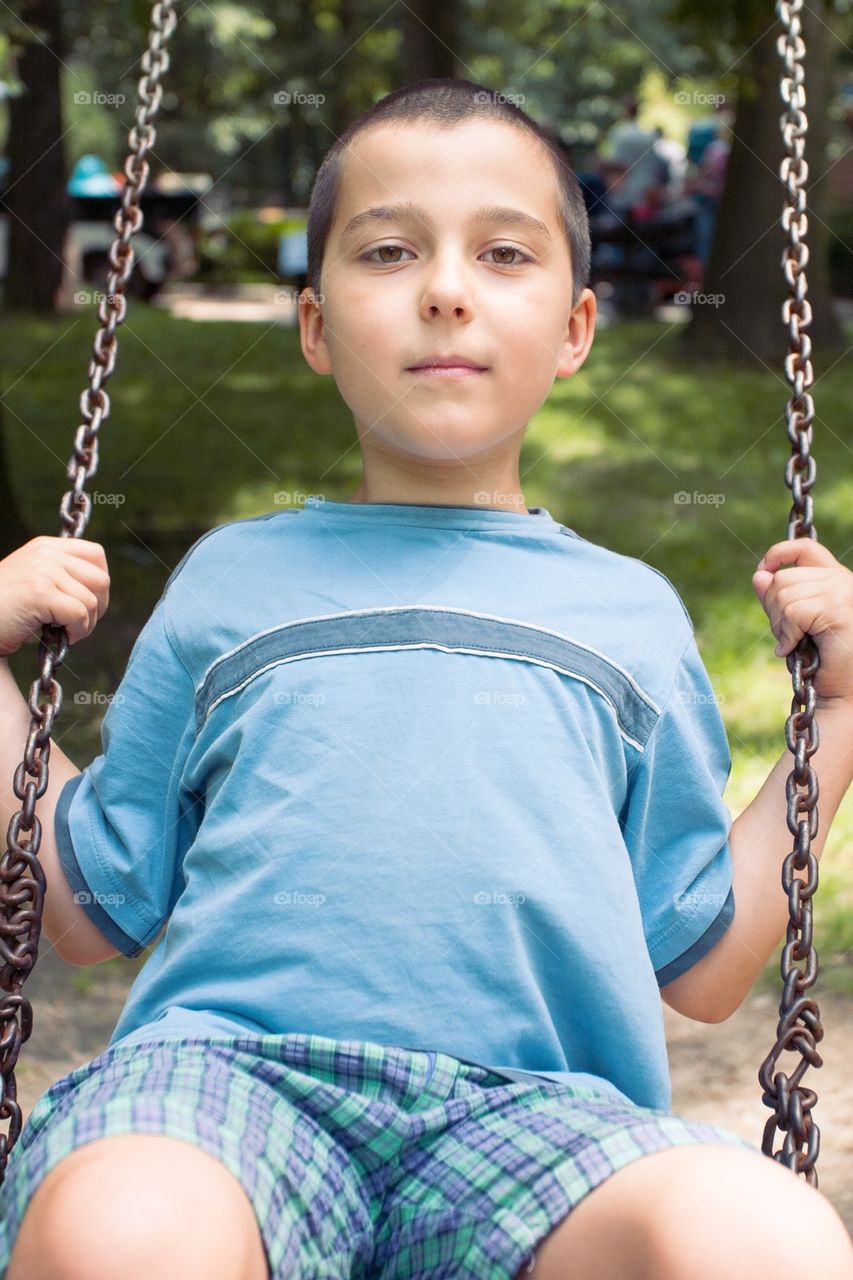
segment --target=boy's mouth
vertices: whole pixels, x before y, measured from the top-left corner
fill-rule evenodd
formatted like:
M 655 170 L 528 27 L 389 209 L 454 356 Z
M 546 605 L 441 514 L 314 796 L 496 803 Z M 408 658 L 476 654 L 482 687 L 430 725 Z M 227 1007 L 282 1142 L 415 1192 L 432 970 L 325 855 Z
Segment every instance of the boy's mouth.
M 429 366 L 415 368 L 408 370 L 422 377 L 449 379 L 462 379 L 480 376 L 488 370 L 473 367 L 461 366 Z
M 407 371 L 417 373 L 424 376 L 451 378 L 470 377 L 486 372 L 487 368 L 468 358 L 460 355 L 451 354 L 444 356 L 435 356 L 427 357 L 414 366 L 410 366 Z

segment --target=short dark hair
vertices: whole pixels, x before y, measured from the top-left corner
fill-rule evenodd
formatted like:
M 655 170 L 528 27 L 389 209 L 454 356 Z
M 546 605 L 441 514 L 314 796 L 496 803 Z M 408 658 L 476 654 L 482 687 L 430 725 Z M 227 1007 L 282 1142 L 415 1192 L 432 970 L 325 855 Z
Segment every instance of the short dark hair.
M 572 266 L 574 306 L 589 279 L 591 247 L 587 210 L 580 185 L 569 161 L 565 146 L 557 134 L 534 120 L 505 96 L 469 80 L 450 78 L 432 78 L 400 87 L 378 101 L 351 124 L 334 143 L 325 156 L 313 183 L 309 205 L 307 236 L 308 248 L 307 282 L 316 295 L 320 294 L 320 276 L 327 239 L 337 207 L 343 158 L 352 140 L 366 128 L 388 121 L 424 121 L 448 128 L 470 118 L 482 117 L 504 121 L 526 131 L 538 139 L 552 160 L 557 180 L 559 222 L 569 247 Z

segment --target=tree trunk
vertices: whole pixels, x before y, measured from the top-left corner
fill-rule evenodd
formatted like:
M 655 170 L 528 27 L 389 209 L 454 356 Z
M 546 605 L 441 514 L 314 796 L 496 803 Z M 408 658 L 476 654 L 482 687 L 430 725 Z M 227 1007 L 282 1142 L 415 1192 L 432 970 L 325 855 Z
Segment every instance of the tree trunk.
M 401 85 L 429 78 L 459 77 L 460 65 L 454 52 L 459 44 L 457 25 L 457 9 L 452 0 L 407 0 L 401 11 L 400 20 L 402 37 L 401 50 Z
M 30 40 L 20 58 L 17 69 L 23 88 L 21 95 L 9 99 L 9 180 L 5 198 L 9 228 L 9 248 L 4 300 L 6 308 L 46 314 L 56 313 L 60 308 L 61 293 L 64 282 L 64 242 L 69 219 L 69 201 L 66 190 L 67 179 L 64 153 L 60 85 L 64 44 L 61 29 L 61 0 L 24 0 L 23 15 L 25 22 L 43 37 Z
M 8 464 L 6 444 L 6 422 L 0 405 L 0 559 L 4 558 L 36 535 L 26 526 L 13 488 Z
M 786 188 L 777 175 L 784 148 L 779 119 L 784 108 L 778 88 L 781 63 L 775 43 L 782 26 L 777 22 L 757 40 L 744 60 L 727 178 L 719 212 L 714 243 L 702 289 L 682 341 L 690 357 L 766 363 L 777 369 L 789 348 L 780 310 L 788 291 L 780 265 L 786 238 L 780 224 Z M 819 354 L 843 349 L 843 334 L 832 303 L 829 280 L 829 241 L 825 205 L 826 183 L 819 181 L 826 168 L 828 84 L 830 69 L 826 14 L 804 6 L 801 15 L 807 48 L 806 73 L 807 117 L 806 154 L 810 170 L 807 181 L 808 247 L 808 296 L 814 315 L 808 331 Z

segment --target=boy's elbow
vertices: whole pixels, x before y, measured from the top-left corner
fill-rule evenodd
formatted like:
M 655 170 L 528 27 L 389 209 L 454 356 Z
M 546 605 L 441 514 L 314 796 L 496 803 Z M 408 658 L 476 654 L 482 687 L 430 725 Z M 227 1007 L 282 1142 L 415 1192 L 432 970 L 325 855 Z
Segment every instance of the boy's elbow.
M 61 959 L 70 966 L 85 968 L 105 963 L 124 953 L 109 944 L 99 945 L 95 950 L 77 951 L 66 954 L 55 948 Z
M 709 1024 L 724 1022 L 736 1011 L 743 999 L 734 1001 L 728 988 L 714 979 L 709 954 L 684 973 L 661 989 L 661 997 L 669 1007 L 691 1020 Z
M 725 1022 L 740 1008 L 749 994 L 758 976 L 755 958 L 752 952 L 745 948 L 738 935 L 728 927 L 713 946 L 685 972 L 661 989 L 662 998 L 674 1009 L 692 1020 L 713 1024 Z
M 121 953 L 103 939 L 99 939 L 92 942 L 91 938 L 84 941 L 77 939 L 71 940 L 65 937 L 58 945 L 49 940 L 55 952 L 63 962 L 74 967 L 87 967 L 103 963 L 113 958 Z
M 702 987 L 696 978 L 700 977 L 692 969 L 660 992 L 668 1005 L 692 1020 L 708 1024 L 717 1024 L 725 1022 L 736 1013 L 743 1003 L 749 991 L 737 995 L 726 989 L 721 991 Z M 694 975 L 694 981 L 679 988 L 682 978 L 689 978 Z
M 711 1024 L 718 1024 L 727 1021 L 734 1013 L 739 1006 L 721 1006 L 719 1005 L 709 1006 L 696 1020 Z
M 675 985 L 670 983 L 670 987 L 661 989 L 661 996 L 667 1005 L 683 1016 L 693 1021 L 709 1024 L 724 1022 L 734 1010 L 726 1010 L 718 1003 L 690 997 L 682 992 L 672 992 L 669 988 Z

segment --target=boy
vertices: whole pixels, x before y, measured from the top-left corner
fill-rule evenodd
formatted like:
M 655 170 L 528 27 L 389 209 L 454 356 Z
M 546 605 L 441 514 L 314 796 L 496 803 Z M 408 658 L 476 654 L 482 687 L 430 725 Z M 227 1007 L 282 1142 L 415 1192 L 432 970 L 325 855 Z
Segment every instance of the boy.
M 48 876 L 45 932 L 66 960 L 84 964 L 151 948 L 105 1054 L 60 1080 L 38 1103 L 13 1153 L 3 1192 L 10 1280 L 128 1277 L 251 1280 L 309 1277 L 564 1277 L 765 1277 L 807 1243 L 821 1277 L 850 1280 L 853 1260 L 844 1226 L 825 1198 L 727 1130 L 672 1116 L 659 994 L 690 1016 L 717 1022 L 736 1008 L 785 926 L 764 865 L 760 892 L 739 898 L 722 790 L 730 767 L 725 736 L 685 609 L 670 583 L 642 562 L 597 547 L 524 502 L 517 463 L 526 426 L 557 376 L 572 376 L 589 353 L 595 318 L 583 201 L 555 143 L 519 110 L 470 81 L 426 81 L 386 97 L 338 140 L 316 178 L 309 217 L 309 282 L 300 306 L 301 348 L 315 372 L 332 374 L 355 419 L 364 471 L 356 496 L 224 525 L 199 540 L 176 568 L 137 643 L 104 725 L 104 753 L 81 774 L 54 749 L 41 856 Z M 22 631 L 45 612 L 86 635 L 107 603 L 101 548 L 43 539 L 43 596 L 17 611 Z M 850 734 L 849 607 L 832 604 L 848 660 L 828 654 L 822 741 Z M 802 607 L 778 601 L 770 551 L 755 585 L 779 632 L 796 644 Z M 839 601 L 851 575 L 822 548 L 807 549 L 822 573 L 821 600 Z M 9 599 L 25 598 L 14 586 L 30 544 L 1 565 Z M 3 691 L 23 730 L 27 711 L 17 692 Z M 22 641 L 7 628 L 3 653 Z

